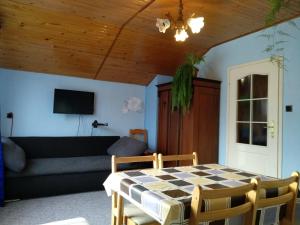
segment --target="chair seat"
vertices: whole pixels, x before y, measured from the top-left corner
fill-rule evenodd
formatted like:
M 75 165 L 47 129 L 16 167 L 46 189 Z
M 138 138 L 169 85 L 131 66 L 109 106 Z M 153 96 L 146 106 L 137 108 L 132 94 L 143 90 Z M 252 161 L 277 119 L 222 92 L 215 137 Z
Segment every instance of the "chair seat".
M 160 224 L 153 219 L 153 218 L 146 214 L 141 210 L 132 204 L 128 203 L 124 205 L 124 216 L 125 216 L 131 220 L 137 225 Z

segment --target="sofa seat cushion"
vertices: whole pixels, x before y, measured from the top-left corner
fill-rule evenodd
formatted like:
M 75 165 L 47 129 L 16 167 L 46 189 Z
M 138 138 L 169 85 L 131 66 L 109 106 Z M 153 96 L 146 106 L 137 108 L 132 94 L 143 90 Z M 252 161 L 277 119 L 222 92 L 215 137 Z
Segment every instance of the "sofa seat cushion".
M 92 156 L 80 157 L 58 158 L 47 158 L 29 159 L 27 162 L 27 166 L 21 173 L 17 173 L 7 170 L 5 175 L 8 177 L 20 177 L 31 176 L 50 175 L 57 174 L 78 173 L 93 172 L 98 171 L 111 170 L 111 156 L 105 155 L 100 156 Z

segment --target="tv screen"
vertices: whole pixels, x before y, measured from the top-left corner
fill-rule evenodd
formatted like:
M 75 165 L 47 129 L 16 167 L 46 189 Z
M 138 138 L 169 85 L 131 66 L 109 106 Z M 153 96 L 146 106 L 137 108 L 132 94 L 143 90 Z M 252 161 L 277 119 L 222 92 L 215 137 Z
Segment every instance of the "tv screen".
M 69 114 L 93 114 L 94 112 L 94 93 L 90 92 L 86 92 L 70 90 L 55 89 L 54 94 L 54 104 L 53 111 L 54 113 Z

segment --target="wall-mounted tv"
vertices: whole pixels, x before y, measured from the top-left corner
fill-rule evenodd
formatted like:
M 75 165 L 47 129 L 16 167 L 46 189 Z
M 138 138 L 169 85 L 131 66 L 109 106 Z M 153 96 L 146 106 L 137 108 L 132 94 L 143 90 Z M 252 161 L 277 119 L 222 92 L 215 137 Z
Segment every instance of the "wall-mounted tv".
M 54 113 L 69 114 L 93 114 L 94 112 L 94 93 L 92 92 L 87 92 L 71 90 L 55 89 L 54 92 L 54 104 L 53 111 Z

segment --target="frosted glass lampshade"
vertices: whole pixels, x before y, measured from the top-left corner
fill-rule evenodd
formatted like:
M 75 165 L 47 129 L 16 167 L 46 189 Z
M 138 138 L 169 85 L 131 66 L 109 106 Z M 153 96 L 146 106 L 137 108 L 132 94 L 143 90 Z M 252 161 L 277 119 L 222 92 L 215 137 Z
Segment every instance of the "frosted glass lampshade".
M 199 17 L 195 18 L 192 18 L 188 19 L 187 23 L 190 28 L 193 34 L 194 33 L 199 33 L 204 26 L 204 17 Z
M 159 30 L 159 32 L 165 33 L 165 31 L 169 28 L 171 24 L 169 20 L 167 19 L 163 19 L 157 18 L 156 26 Z

